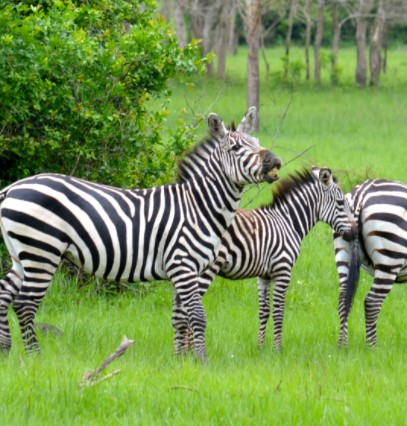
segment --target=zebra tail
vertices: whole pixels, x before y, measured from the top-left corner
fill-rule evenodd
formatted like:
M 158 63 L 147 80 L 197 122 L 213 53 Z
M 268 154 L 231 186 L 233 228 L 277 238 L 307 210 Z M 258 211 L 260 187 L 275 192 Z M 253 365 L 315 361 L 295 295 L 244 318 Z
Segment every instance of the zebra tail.
M 359 239 L 357 236 L 351 244 L 351 255 L 346 285 L 345 311 L 346 318 L 349 315 L 355 295 L 357 290 L 360 274 L 361 263 L 361 259 L 359 249 Z

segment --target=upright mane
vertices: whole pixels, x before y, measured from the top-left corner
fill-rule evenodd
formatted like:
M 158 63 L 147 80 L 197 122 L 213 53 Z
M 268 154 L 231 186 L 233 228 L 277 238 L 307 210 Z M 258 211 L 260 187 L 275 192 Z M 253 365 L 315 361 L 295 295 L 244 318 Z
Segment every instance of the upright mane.
M 181 183 L 189 180 L 197 176 L 205 176 L 208 172 L 208 167 L 207 167 L 209 160 L 219 143 L 216 139 L 207 137 L 202 140 L 194 146 L 187 152 L 184 155 L 178 162 L 178 181 Z
M 286 177 L 279 181 L 277 183 L 272 189 L 273 201 L 267 205 L 263 206 L 266 208 L 273 207 L 277 202 L 281 202 L 285 201 L 290 194 L 298 187 L 308 183 L 315 182 L 316 178 L 312 171 L 307 169 L 303 169 L 289 174 Z

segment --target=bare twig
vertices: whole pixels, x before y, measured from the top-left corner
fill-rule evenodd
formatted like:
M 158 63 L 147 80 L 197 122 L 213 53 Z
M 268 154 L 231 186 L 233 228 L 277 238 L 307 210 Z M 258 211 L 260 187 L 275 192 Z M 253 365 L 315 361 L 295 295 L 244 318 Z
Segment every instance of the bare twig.
M 307 152 L 316 146 L 314 145 L 311 146 L 304 150 L 296 156 L 295 157 L 291 159 L 282 166 L 283 167 L 287 166 L 290 163 L 294 161 L 305 154 Z
M 191 387 L 179 385 L 169 388 L 171 389 L 169 390 L 185 390 L 198 393 L 199 394 L 200 392 L 198 390 Z
M 121 370 L 116 370 L 109 374 L 101 378 L 98 377 L 105 368 L 112 362 L 117 358 L 123 355 L 129 347 L 133 345 L 134 340 L 128 339 L 125 335 L 116 351 L 107 357 L 101 364 L 93 373 L 88 371 L 83 374 L 83 378 L 80 386 L 91 386 L 99 383 L 114 376 L 121 372 Z

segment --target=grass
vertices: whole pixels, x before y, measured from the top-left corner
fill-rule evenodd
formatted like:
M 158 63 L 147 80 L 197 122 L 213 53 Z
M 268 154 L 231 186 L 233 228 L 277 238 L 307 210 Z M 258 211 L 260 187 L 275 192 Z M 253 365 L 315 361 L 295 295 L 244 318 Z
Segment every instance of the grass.
M 171 291 L 170 283 L 161 283 L 151 291 L 120 294 L 97 293 L 92 285 L 79 290 L 62 275 L 57 276 L 38 313 L 37 321 L 54 324 L 64 332 L 62 336 L 39 334 L 42 356 L 28 358 L 24 353 L 15 315 L 10 313 L 14 347 L 9 356 L 0 357 L 0 423 L 6 425 L 189 425 L 292 424 L 301 425 L 384 424 L 406 424 L 405 350 L 407 346 L 404 286 L 396 286 L 384 304 L 378 326 L 379 350 L 366 350 L 364 342 L 363 300 L 372 281 L 364 272 L 350 319 L 349 350 L 336 349 L 339 326 L 337 312 L 338 282 L 334 262 L 330 228 L 319 223 L 303 244 L 288 293 L 284 329 L 284 351 L 276 354 L 272 349 L 272 326 L 270 322 L 265 348 L 257 349 L 257 293 L 255 280 L 233 282 L 217 278 L 204 300 L 208 319 L 207 346 L 210 362 L 203 367 L 188 356 L 182 360 L 172 354 Z M 278 86 L 272 78 L 262 81 L 261 102 L 261 129 L 258 135 L 262 144 L 272 148 L 286 162 L 310 146 L 314 147 L 282 170 L 282 175 L 304 165 L 317 164 L 331 166 L 346 189 L 362 180 L 366 174 L 407 181 L 407 170 L 405 166 L 407 131 L 407 83 L 399 79 L 406 74 L 406 52 L 390 52 L 388 74 L 380 88 L 362 90 L 352 87 L 345 79 L 353 73 L 352 51 L 344 51 L 344 57 L 349 59 L 342 87 L 332 88 L 324 81 L 321 88 L 298 82 L 293 89 Z M 244 79 L 246 52 L 229 61 L 229 83 L 211 109 L 227 120 L 241 117 L 244 113 L 246 96 Z M 187 90 L 174 87 L 173 107 L 206 111 L 224 84 L 214 80 L 203 80 Z M 118 346 L 123 335 L 136 340 L 134 346 L 107 370 L 120 368 L 122 373 L 103 383 L 85 389 L 79 386 L 84 371 L 93 369 Z M 253 206 L 270 201 L 270 188 L 264 185 L 260 191 L 253 189 L 247 193 L 242 204 Z M 278 69 L 281 51 L 269 51 L 271 65 Z M 283 116 L 291 98 L 291 104 L 283 121 Z

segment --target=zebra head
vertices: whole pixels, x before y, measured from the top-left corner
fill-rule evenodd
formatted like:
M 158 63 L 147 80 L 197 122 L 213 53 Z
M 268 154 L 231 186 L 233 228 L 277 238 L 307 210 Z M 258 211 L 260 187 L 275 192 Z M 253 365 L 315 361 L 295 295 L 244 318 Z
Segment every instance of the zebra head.
M 336 182 L 329 168 L 322 168 L 320 169 L 313 167 L 312 171 L 319 180 L 322 187 L 322 197 L 318 215 L 319 215 L 318 219 L 330 225 L 336 234 L 340 235 L 347 241 L 353 241 L 357 235 L 357 226 L 350 209 L 348 201 L 342 190 Z
M 281 167 L 281 160 L 268 150 L 261 146 L 258 139 L 249 134 L 254 128 L 257 118 L 257 112 L 255 107 L 250 107 L 239 124 L 236 130 L 228 130 L 221 119 L 214 113 L 209 114 L 208 119 L 209 134 L 219 142 L 220 152 L 220 161 L 225 172 L 234 183 L 240 185 L 265 181 L 272 183 L 278 179 L 278 171 Z

